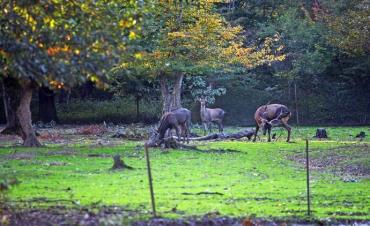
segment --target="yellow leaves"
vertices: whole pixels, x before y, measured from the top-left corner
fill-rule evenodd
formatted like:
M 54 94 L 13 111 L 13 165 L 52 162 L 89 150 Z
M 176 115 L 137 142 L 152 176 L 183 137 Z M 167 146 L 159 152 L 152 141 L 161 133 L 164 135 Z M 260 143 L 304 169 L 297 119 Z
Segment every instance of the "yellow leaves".
M 132 40 L 136 39 L 137 36 L 135 32 L 134 31 L 130 31 L 129 34 L 129 36 L 128 36 L 130 40 Z
M 51 88 L 56 89 L 63 89 L 65 85 L 63 82 L 60 82 L 55 80 L 51 80 L 50 82 L 49 80 L 49 83 L 51 87 Z
M 134 56 L 136 59 L 142 59 L 142 55 L 143 57 L 142 53 L 138 52 L 139 53 L 135 53 Z
M 60 46 L 56 46 L 50 47 L 47 49 L 47 52 L 49 56 L 53 56 L 59 53 L 65 52 L 69 52 L 71 51 L 70 47 L 69 47 L 66 45 L 65 45 L 61 47 Z
M 121 19 L 118 24 L 120 26 L 118 27 L 125 28 L 130 28 L 134 26 L 137 22 L 136 20 L 131 17 L 127 19 Z
M 30 27 L 31 27 L 32 31 L 35 31 L 37 23 L 37 21 L 30 15 L 26 9 L 16 6 L 12 9 L 18 14 L 19 14 L 19 16 L 23 17 Z
M 81 7 L 82 11 L 87 12 L 89 12 L 89 8 L 88 4 L 84 3 L 80 5 L 82 6 Z
M 281 45 L 275 50 L 280 51 L 285 47 L 282 45 Z
M 91 74 L 87 76 L 87 77 L 90 81 L 94 83 L 97 88 L 105 90 L 105 89 L 109 88 L 109 85 L 103 81 L 101 80 L 100 79 L 97 75 Z
M 168 36 L 170 39 L 185 38 L 186 36 L 187 35 L 183 32 L 170 32 L 169 31 Z
M 130 23 L 126 20 L 122 20 L 124 19 L 120 20 L 118 24 L 119 26 L 119 27 L 123 28 L 127 28 L 130 27 Z
M 48 16 L 44 17 L 43 20 L 44 24 L 47 24 L 51 29 L 55 28 L 56 24 L 56 21 L 52 18 Z
M 77 56 L 78 55 L 80 54 L 80 50 L 79 49 L 75 49 L 74 52 Z
M 53 29 L 55 26 L 55 21 L 53 18 L 50 22 L 49 26 L 51 26 L 49 27 Z
M 96 75 L 89 75 L 88 78 L 91 82 L 98 82 L 99 81 L 99 77 Z

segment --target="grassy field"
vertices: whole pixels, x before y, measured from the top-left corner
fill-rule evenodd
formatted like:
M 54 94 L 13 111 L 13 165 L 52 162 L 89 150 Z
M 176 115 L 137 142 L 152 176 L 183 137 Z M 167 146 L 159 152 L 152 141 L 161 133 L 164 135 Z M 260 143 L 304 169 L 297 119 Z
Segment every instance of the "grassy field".
M 308 127 L 293 131 L 293 143 L 284 142 L 286 134 L 283 130 L 275 129 L 278 136 L 282 135 L 276 142 L 266 143 L 263 136 L 259 142 L 237 141 L 197 142 L 189 144 L 197 147 L 197 150 L 170 150 L 150 149 L 157 207 L 161 216 L 173 218 L 211 213 L 233 216 L 279 217 L 283 218 L 296 217 L 304 217 L 306 213 L 306 178 L 304 160 L 304 139 L 313 136 L 316 129 Z M 0 147 L 0 181 L 16 179 L 20 182 L 6 191 L 7 202 L 13 205 L 29 208 L 34 207 L 40 208 L 59 205 L 70 207 L 82 206 L 92 208 L 103 206 L 119 206 L 134 212 L 144 218 L 150 214 L 150 201 L 144 154 L 142 146 L 143 142 L 119 140 L 113 145 L 100 145 L 87 142 L 80 144 L 74 143 L 67 145 L 50 145 L 40 148 L 24 148 L 17 146 Z M 330 139 L 320 141 L 311 139 L 310 144 L 312 171 L 312 208 L 314 217 L 323 218 L 370 219 L 370 176 L 370 137 L 360 141 L 353 136 L 360 131 L 370 132 L 366 127 L 343 127 L 341 128 L 327 128 Z M 112 156 L 120 153 L 126 164 L 135 168 L 132 170 L 111 171 Z M 228 133 L 241 128 L 228 128 Z

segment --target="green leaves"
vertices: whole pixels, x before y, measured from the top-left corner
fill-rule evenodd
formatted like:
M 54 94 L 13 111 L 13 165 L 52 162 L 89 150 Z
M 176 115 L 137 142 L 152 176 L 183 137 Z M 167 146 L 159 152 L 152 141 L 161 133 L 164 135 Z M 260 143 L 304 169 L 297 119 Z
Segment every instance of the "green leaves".
M 92 1 L 74 2 L 62 0 L 52 2 L 48 1 L 32 2 L 25 3 L 17 1 L 17 3 L 6 2 L 2 3 L 2 12 L 0 16 L 2 23 L 0 30 L 1 38 L 0 42 L 1 56 L 8 59 L 0 72 L 21 79 L 31 79 L 39 84 L 49 85 L 51 83 L 64 83 L 70 86 L 94 77 L 94 82 L 102 88 L 106 79 L 106 72 L 126 50 L 126 44 L 129 39 L 137 38 L 136 32 L 139 28 L 141 19 L 145 6 L 141 1 L 127 1 L 119 0 L 106 2 L 102 1 Z

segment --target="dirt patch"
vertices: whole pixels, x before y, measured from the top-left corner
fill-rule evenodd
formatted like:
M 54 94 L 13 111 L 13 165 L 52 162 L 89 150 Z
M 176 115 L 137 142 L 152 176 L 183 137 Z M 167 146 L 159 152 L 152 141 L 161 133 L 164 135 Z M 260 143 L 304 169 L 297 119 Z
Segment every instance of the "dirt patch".
M 33 226 L 56 225 L 76 225 L 87 226 L 110 225 L 122 225 L 145 226 L 153 225 L 166 226 L 185 226 L 192 225 L 196 226 L 207 225 L 229 225 L 233 226 L 240 225 L 269 225 L 330 225 L 368 225 L 370 221 L 352 220 L 338 220 L 334 219 L 316 220 L 309 221 L 300 219 L 276 219 L 254 218 L 220 216 L 219 212 L 213 212 L 203 216 L 174 219 L 158 218 L 152 218 L 148 220 L 138 220 L 138 219 L 151 217 L 145 214 L 129 210 L 119 207 L 110 207 L 88 208 L 68 209 L 61 206 L 44 209 L 26 209 L 22 210 L 4 209 L 0 212 L 0 224 L 5 225 L 26 225 Z
M 83 226 L 114 225 L 128 225 L 124 223 L 127 219 L 131 219 L 137 216 L 136 212 L 125 210 L 119 207 L 106 207 L 98 209 L 89 209 L 85 208 L 75 209 L 67 209 L 64 207 L 51 207 L 46 209 L 37 209 L 15 210 L 6 209 L 0 212 L 0 225 L 26 225 L 30 226 L 59 225 L 79 225 Z
M 356 144 L 354 145 L 349 145 L 330 149 L 320 150 L 310 150 L 310 155 L 309 164 L 311 169 L 316 170 L 330 172 L 340 176 L 351 182 L 355 181 L 348 180 L 348 176 L 361 177 L 366 178 L 370 178 L 370 147 L 366 144 Z M 302 153 L 287 156 L 288 159 L 298 163 L 303 166 L 307 165 L 306 164 L 306 156 Z

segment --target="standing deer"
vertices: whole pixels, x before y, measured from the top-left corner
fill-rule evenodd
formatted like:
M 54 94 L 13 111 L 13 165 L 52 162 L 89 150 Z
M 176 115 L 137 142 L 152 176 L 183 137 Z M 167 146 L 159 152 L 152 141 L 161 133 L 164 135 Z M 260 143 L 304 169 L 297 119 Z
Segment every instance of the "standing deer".
M 180 143 L 180 132 L 181 130 L 184 140 L 184 142 L 186 138 L 189 143 L 190 126 L 191 120 L 191 113 L 188 109 L 184 108 L 180 108 L 176 110 L 173 110 L 175 111 L 165 113 L 161 118 L 159 127 L 158 127 L 157 131 L 154 132 L 154 137 L 151 137 L 149 143 L 155 145 L 159 145 L 163 140 L 167 131 L 170 129 L 175 129 L 178 140 Z
M 201 104 L 200 112 L 202 123 L 204 127 L 204 134 L 206 134 L 208 128 L 211 133 L 211 123 L 214 123 L 218 125 L 219 132 L 222 133 L 223 131 L 223 121 L 225 113 L 225 112 L 223 109 L 219 108 L 212 109 L 210 108 L 206 108 L 206 100 L 202 98 L 203 99 L 199 99 L 199 101 Z
M 278 104 L 266 104 L 266 105 L 259 107 L 256 111 L 254 116 L 256 123 L 256 129 L 253 141 L 256 141 L 256 138 L 259 128 L 262 128 L 263 132 L 263 135 L 266 135 L 266 130 L 268 133 L 268 142 L 272 141 L 271 140 L 271 129 L 273 126 L 277 126 L 281 124 L 287 131 L 288 132 L 287 141 L 288 142 L 290 141 L 291 129 L 291 128 L 287 123 L 290 117 L 291 117 L 291 113 L 288 108 L 284 105 Z

